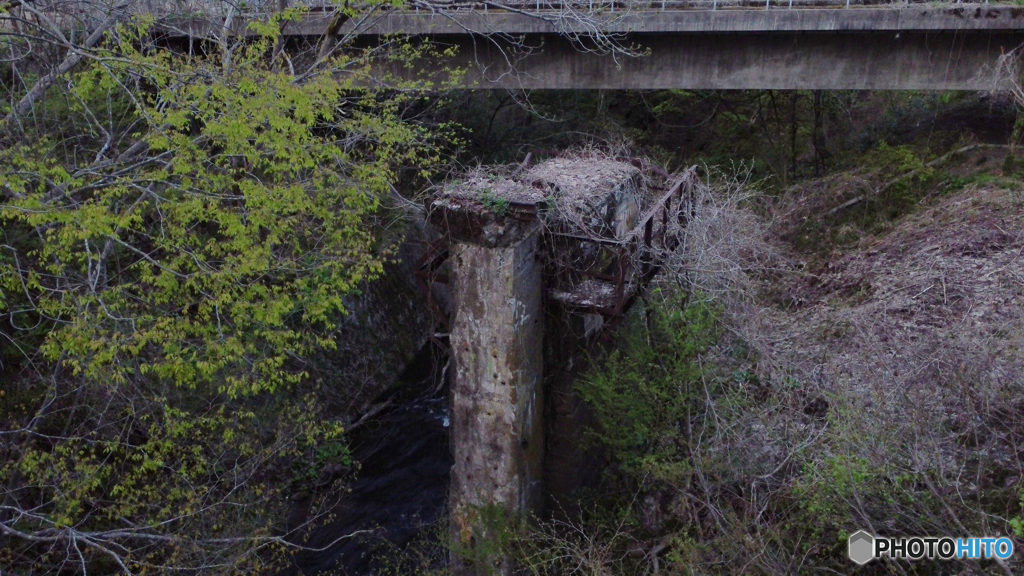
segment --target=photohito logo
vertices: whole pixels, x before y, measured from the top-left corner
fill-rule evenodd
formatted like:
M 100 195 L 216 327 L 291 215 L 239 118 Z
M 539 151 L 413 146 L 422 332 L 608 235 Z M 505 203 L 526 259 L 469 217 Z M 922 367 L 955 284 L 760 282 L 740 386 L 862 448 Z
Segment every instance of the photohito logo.
M 1013 541 L 1006 537 L 993 538 L 911 537 L 890 537 L 874 536 L 862 529 L 848 536 L 848 553 L 851 560 L 860 565 L 884 556 L 896 559 L 918 560 L 923 558 L 948 560 L 953 559 L 1008 559 L 1013 553 Z

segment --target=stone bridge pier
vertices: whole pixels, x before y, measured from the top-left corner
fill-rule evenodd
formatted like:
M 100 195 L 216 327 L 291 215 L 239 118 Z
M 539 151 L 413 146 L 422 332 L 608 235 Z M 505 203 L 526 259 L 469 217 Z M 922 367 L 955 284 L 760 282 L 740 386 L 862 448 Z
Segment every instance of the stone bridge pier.
M 441 260 L 448 263 L 455 312 L 450 324 L 451 361 L 454 368 L 450 401 L 450 443 L 454 458 L 449 499 L 453 548 L 451 565 L 454 575 L 510 574 L 513 567 L 495 545 L 501 529 L 522 513 L 540 512 L 548 499 L 558 511 L 588 471 L 578 444 L 582 409 L 572 387 L 583 365 L 578 360 L 591 335 L 601 329 L 605 317 L 620 318 L 627 301 L 653 276 L 656 268 L 653 253 L 670 247 L 687 183 L 695 182 L 692 170 L 675 179 L 675 185 L 649 189 L 639 167 L 632 162 L 602 157 L 587 159 L 551 160 L 535 167 L 518 179 L 495 175 L 471 176 L 436 195 L 428 208 L 428 219 L 447 238 L 447 247 L 420 270 L 436 271 Z
M 450 421 L 452 451 L 455 455 L 450 493 L 451 526 L 455 540 L 452 568 L 455 574 L 510 573 L 507 559 L 487 556 L 488 541 L 495 537 L 494 529 L 523 511 L 539 509 L 543 496 L 541 477 L 544 454 L 543 347 L 544 331 L 541 266 L 539 255 L 539 226 L 535 223 L 499 236 L 460 236 L 449 248 L 456 310 L 449 335 L 455 372 L 451 390 Z

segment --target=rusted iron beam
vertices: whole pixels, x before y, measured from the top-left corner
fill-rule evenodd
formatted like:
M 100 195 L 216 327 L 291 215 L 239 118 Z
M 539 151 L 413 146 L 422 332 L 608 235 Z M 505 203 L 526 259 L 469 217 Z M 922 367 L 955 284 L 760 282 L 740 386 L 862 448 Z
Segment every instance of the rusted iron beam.
M 636 238 L 646 226 L 647 222 L 658 214 L 672 196 L 678 194 L 686 179 L 693 174 L 693 168 L 691 168 L 686 175 L 673 185 L 671 189 L 659 198 L 644 214 L 641 218 L 637 226 L 623 238 L 618 242 L 624 244 L 628 243 Z
M 574 234 L 557 232 L 551 232 L 550 234 L 557 237 L 609 246 L 619 246 L 628 245 L 631 241 L 635 240 L 642 230 L 645 230 L 650 221 L 660 212 L 658 211 L 666 206 L 671 206 L 671 198 L 679 193 L 684 180 L 681 180 L 674 185 L 649 208 L 635 227 L 621 239 L 616 239 L 582 236 Z
M 584 275 L 611 281 L 613 288 L 613 302 L 608 305 L 598 305 L 585 295 L 576 295 L 571 292 L 560 292 L 552 299 L 581 311 L 597 313 L 617 319 L 631 303 L 637 294 L 641 293 L 661 268 L 654 254 L 655 239 L 661 239 L 662 249 L 673 250 L 679 245 L 677 239 L 668 235 L 669 216 L 674 212 L 678 213 L 679 221 L 684 225 L 689 216 L 685 210 L 693 210 L 693 179 L 696 173 L 696 167 L 692 167 L 664 194 L 647 210 L 639 223 L 623 238 L 619 240 L 586 237 L 563 233 L 549 233 L 553 236 L 618 248 L 614 278 L 581 270 Z M 636 247 L 642 229 L 643 241 L 640 257 L 642 267 L 637 271 L 635 282 L 628 271 L 630 261 L 628 256 Z M 661 220 L 661 228 L 656 232 L 656 223 Z M 673 198 L 679 196 L 673 211 Z

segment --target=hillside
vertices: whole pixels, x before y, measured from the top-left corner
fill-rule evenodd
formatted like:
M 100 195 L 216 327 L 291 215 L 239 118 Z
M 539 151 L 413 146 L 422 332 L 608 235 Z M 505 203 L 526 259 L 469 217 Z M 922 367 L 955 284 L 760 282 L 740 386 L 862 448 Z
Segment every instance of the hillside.
M 678 260 L 668 267 L 659 288 L 616 335 L 612 353 L 577 383 L 596 424 L 590 437 L 602 446 L 608 466 L 572 504 L 581 513 L 560 513 L 511 539 L 513 552 L 532 574 L 847 573 L 846 537 L 858 527 L 882 535 L 1022 534 L 1024 387 L 1024 185 L 1004 171 L 1003 150 L 980 147 L 939 159 L 922 178 L 901 179 L 868 157 L 860 166 L 763 196 L 745 192 L 741 181 L 719 175 L 718 195 L 702 199 Z M 957 573 L 966 566 L 923 561 L 911 563 L 872 562 L 865 573 Z M 833 210 L 865 188 L 901 196 L 902 203 L 872 198 L 849 205 L 846 213 Z M 986 573 L 1010 573 L 1012 565 L 987 561 L 966 567 Z M 919 161 L 904 174 L 929 164 Z

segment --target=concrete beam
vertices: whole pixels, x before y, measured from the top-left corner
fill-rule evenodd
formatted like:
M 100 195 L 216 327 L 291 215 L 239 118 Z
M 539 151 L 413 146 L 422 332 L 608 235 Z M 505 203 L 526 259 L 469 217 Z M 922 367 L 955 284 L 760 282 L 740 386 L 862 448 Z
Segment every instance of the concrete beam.
M 600 28 L 617 35 L 620 43 L 648 50 L 647 56 L 614 58 L 582 50 L 569 38 L 578 31 L 571 20 L 557 18 L 557 13 L 530 15 L 506 12 L 457 12 L 447 15 L 398 12 L 382 16 L 359 32 L 359 42 L 369 46 L 388 35 L 407 35 L 458 48 L 458 56 L 445 65 L 467 70 L 460 86 L 478 89 L 779 89 L 986 90 L 1006 88 L 995 83 L 994 74 L 1000 56 L 1024 43 L 1024 8 L 975 6 L 969 8 L 841 9 L 678 11 L 639 11 L 605 16 Z M 413 74 L 444 80 L 441 63 L 424 62 L 413 71 L 402 71 L 399 75 L 407 78 Z M 320 25 L 306 22 L 309 31 Z
M 467 70 L 460 86 L 468 88 L 557 89 L 784 89 L 962 90 L 986 90 L 1002 88 L 995 83 L 994 74 L 999 57 L 1024 42 L 1022 32 L 825 32 L 741 34 L 737 33 L 667 33 L 627 35 L 622 42 L 648 48 L 650 55 L 632 58 L 583 53 L 563 36 L 552 34 L 527 35 L 522 43 L 535 48 L 525 51 L 502 37 L 479 38 L 466 35 L 437 35 L 431 39 L 438 44 L 458 46 L 458 55 L 445 65 Z M 423 62 L 414 73 L 420 77 L 445 78 L 438 62 Z
M 1006 88 L 992 81 L 999 57 L 1024 43 L 1024 7 L 973 5 L 954 7 L 840 8 L 697 10 L 641 10 L 591 15 L 585 27 L 555 9 L 532 12 L 461 10 L 442 13 L 392 12 L 349 21 L 339 33 L 355 40 L 356 46 L 370 47 L 396 34 L 458 48 L 458 56 L 449 62 L 425 61 L 407 69 L 392 69 L 401 78 L 447 80 L 446 66 L 467 70 L 459 86 L 474 89 L 775 89 L 986 90 Z M 570 38 L 583 39 L 591 29 L 615 35 L 620 44 L 649 49 L 646 57 L 612 57 L 582 50 Z M 325 32 L 334 16 L 317 12 L 286 26 L 284 33 L 298 45 Z M 172 36 L 186 30 L 201 34 L 214 25 L 204 20 L 186 20 L 167 32 Z M 235 25 L 237 34 L 247 34 L 244 18 Z

